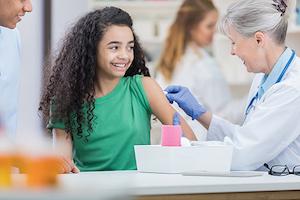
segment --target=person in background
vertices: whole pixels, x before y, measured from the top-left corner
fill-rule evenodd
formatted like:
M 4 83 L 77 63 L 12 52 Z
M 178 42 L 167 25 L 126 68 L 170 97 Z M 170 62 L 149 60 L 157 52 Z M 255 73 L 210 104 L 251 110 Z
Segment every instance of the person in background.
M 14 138 L 16 133 L 17 121 L 18 90 L 19 86 L 19 76 L 21 62 L 20 47 L 20 36 L 18 31 L 16 28 L 17 23 L 21 21 L 22 17 L 28 12 L 32 12 L 32 6 L 30 0 L 0 0 L 0 91 L 1 95 L 0 100 L 0 113 L 3 123 L 4 128 L 6 132 L 9 137 Z
M 218 11 L 211 0 L 184 0 L 177 13 L 175 20 L 170 28 L 161 57 L 158 63 L 155 76 L 158 83 L 163 89 L 172 84 L 181 85 L 189 88 L 197 100 L 200 100 L 207 109 L 230 119 L 234 118 L 235 120 L 242 115 L 242 107 L 239 109 L 236 104 L 234 111 L 230 103 L 232 99 L 228 85 L 225 80 L 218 64 L 208 53 L 204 48 L 208 46 L 212 43 L 215 31 L 215 27 L 218 19 Z M 206 131 L 200 124 L 186 118 L 199 139 Z M 233 112 L 240 110 L 241 112 Z
M 160 87 L 154 80 L 150 78 L 148 69 L 145 65 L 144 54 L 132 27 L 132 20 L 128 13 L 116 7 L 108 7 L 88 13 L 80 19 L 66 36 L 62 47 L 52 67 L 52 74 L 43 98 L 40 104 L 40 109 L 49 121 L 48 128 L 52 130 L 56 148 L 65 147 L 66 149 L 61 152 L 64 163 L 61 173 L 85 171 L 112 170 L 129 170 L 136 169 L 134 150 L 134 145 L 141 144 L 150 144 L 150 117 L 152 113 L 164 124 L 172 124 L 175 111 L 169 103 Z M 195 135 L 182 118 L 181 123 L 184 132 L 189 139 L 195 140 Z
M 230 5 L 220 25 L 221 30 L 229 37 L 232 42 L 231 54 L 237 56 L 242 60 L 246 67 L 248 72 L 252 72 L 256 74 L 251 87 L 244 117 L 244 121 L 242 125 L 234 124 L 217 116 L 206 110 L 205 106 L 197 99 L 195 98 L 187 88 L 180 86 L 171 86 L 166 89 L 168 98 L 170 102 L 176 101 L 182 109 L 190 116 L 198 121 L 208 129 L 207 140 L 223 140 L 233 146 L 234 150 L 232 164 L 232 169 L 237 170 L 267 170 L 263 166 L 271 167 L 275 165 L 279 165 L 288 166 L 291 171 L 295 165 L 299 165 L 300 160 L 300 59 L 296 55 L 294 50 L 286 47 L 285 42 L 288 25 L 288 21 L 289 11 L 291 10 L 293 1 L 289 0 L 239 0 Z

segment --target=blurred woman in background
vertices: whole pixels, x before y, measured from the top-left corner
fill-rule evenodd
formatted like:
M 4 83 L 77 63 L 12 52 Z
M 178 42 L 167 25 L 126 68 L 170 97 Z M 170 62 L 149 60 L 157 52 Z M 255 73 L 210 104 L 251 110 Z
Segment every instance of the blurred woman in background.
M 233 116 L 231 109 L 227 109 L 232 98 L 227 84 L 220 70 L 219 66 L 211 56 L 205 51 L 204 47 L 206 47 L 212 43 L 216 25 L 218 18 L 218 11 L 211 0 L 185 0 L 178 10 L 176 18 L 170 28 L 161 57 L 158 63 L 155 76 L 158 83 L 164 88 L 171 84 L 181 85 L 188 87 L 195 97 L 202 102 L 208 109 L 225 117 Z M 189 119 L 189 123 L 192 127 L 195 133 L 199 136 L 206 130 L 197 123 Z

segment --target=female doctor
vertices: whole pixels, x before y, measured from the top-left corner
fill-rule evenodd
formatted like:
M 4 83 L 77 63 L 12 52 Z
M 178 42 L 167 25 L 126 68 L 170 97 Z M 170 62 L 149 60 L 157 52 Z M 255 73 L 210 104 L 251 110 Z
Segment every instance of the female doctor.
M 232 42 L 232 47 L 231 54 L 237 56 L 244 62 L 248 72 L 253 72 L 257 74 L 253 81 L 249 94 L 247 105 L 245 111 L 244 122 L 241 126 L 233 124 L 207 111 L 203 105 L 195 99 L 187 88 L 179 86 L 170 86 L 165 90 L 168 92 L 167 97 L 171 103 L 175 101 L 188 115 L 197 120 L 208 129 L 207 140 L 222 140 L 233 145 L 234 149 L 232 165 L 232 169 L 237 170 L 266 170 L 262 167 L 266 162 L 269 166 L 278 165 L 287 165 L 291 170 L 294 165 L 300 164 L 300 115 L 300 61 L 293 50 L 285 46 L 285 40 L 288 23 L 288 9 L 290 9 L 291 0 L 239 0 L 230 5 L 220 25 L 221 30 L 229 37 Z

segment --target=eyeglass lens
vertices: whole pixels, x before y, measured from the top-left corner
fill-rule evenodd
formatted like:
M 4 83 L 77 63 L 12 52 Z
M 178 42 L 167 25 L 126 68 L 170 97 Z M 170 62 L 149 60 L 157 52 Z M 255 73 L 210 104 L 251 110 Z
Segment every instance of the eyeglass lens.
M 300 174 L 300 165 L 296 165 L 293 169 L 294 174 L 299 176 Z
M 272 166 L 270 172 L 270 174 L 278 176 L 282 176 L 287 175 L 289 174 L 289 170 L 287 166 L 285 165 L 274 165 L 276 166 Z M 300 165 L 299 168 L 295 169 L 300 172 Z

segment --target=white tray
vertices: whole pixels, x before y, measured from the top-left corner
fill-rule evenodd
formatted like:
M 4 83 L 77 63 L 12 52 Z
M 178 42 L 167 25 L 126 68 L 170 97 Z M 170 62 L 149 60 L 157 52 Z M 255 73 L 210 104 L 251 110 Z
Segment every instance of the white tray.
M 213 172 L 229 172 L 231 167 L 232 155 L 233 150 L 232 146 L 216 144 L 217 145 L 207 145 L 206 146 L 204 142 L 203 145 L 192 146 L 170 147 L 163 146 L 157 145 L 135 145 L 135 152 L 137 167 L 138 172 L 168 173 L 180 173 L 188 171 L 197 170 Z

